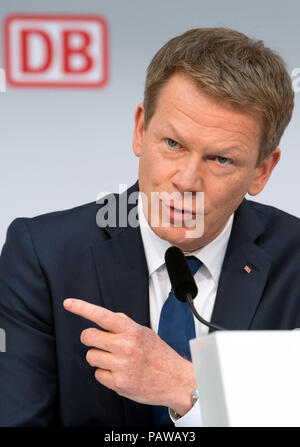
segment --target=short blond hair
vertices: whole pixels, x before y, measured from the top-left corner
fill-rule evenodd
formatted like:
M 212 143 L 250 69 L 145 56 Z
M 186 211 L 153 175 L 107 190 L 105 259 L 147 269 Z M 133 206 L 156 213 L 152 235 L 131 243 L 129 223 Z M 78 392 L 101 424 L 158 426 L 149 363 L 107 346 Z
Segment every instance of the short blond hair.
M 278 145 L 285 129 L 291 118 L 294 105 L 294 92 L 292 86 L 292 82 L 283 59 L 260 40 L 254 40 L 239 32 L 226 28 L 196 28 L 188 31 L 168 41 L 154 56 L 147 70 L 144 97 L 145 123 L 146 128 L 155 111 L 158 95 L 161 89 L 173 74 L 177 72 L 182 72 L 190 76 L 196 83 L 202 91 L 217 99 L 234 105 L 241 106 L 250 112 L 260 111 L 262 119 L 262 130 L 260 150 L 257 165 L 270 154 Z

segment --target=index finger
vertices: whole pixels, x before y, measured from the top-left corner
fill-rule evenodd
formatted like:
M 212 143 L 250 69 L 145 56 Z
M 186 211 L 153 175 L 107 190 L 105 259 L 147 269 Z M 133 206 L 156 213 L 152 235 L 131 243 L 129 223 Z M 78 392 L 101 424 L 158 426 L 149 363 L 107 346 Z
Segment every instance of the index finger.
M 92 304 L 82 300 L 73 298 L 64 300 L 63 304 L 65 309 L 73 313 L 89 320 L 95 323 L 104 329 L 111 332 L 118 333 L 125 331 L 125 320 L 120 315 L 105 308 L 97 305 Z

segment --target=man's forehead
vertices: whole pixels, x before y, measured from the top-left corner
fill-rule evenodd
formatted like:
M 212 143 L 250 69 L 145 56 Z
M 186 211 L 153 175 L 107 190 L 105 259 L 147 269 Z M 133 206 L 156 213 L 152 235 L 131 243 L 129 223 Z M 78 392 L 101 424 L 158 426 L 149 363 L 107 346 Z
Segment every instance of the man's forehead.
M 161 127 L 165 127 L 183 134 L 187 125 L 189 128 L 189 132 L 193 130 L 201 132 L 201 130 L 210 128 L 214 133 L 219 130 L 227 132 L 239 133 L 243 136 L 250 137 L 254 137 L 260 133 L 261 129 L 261 115 L 259 111 L 250 110 L 238 105 L 233 105 L 217 99 L 201 91 L 197 85 L 188 77 L 180 75 L 174 75 L 166 84 L 159 95 L 156 108 L 157 120 Z

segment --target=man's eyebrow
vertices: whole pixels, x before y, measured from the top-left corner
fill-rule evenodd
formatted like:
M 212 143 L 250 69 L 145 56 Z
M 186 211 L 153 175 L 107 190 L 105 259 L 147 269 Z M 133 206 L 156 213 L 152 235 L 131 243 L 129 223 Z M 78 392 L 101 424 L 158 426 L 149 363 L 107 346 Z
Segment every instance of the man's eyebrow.
M 178 142 L 183 143 L 186 145 L 190 144 L 191 142 L 188 141 L 188 138 L 186 138 L 179 134 L 175 127 L 170 123 L 166 123 L 164 127 L 163 126 L 163 131 L 166 133 L 170 131 L 176 140 Z
M 239 154 L 247 152 L 244 149 L 243 151 L 243 147 L 239 146 L 228 146 L 230 147 L 218 148 L 208 148 L 208 150 L 215 152 L 221 153 L 234 152 L 238 152 Z
M 172 138 L 174 135 L 174 139 L 178 142 L 184 144 L 184 145 L 195 144 L 193 141 L 188 141 L 188 138 L 186 138 L 180 135 L 177 131 L 175 127 L 170 123 L 166 123 L 164 128 L 164 132 L 172 132 Z M 205 149 L 208 151 L 221 153 L 234 152 L 239 152 L 239 154 L 247 152 L 246 151 L 242 149 L 244 148 L 241 146 L 230 146 L 226 147 L 220 148 L 209 147 Z

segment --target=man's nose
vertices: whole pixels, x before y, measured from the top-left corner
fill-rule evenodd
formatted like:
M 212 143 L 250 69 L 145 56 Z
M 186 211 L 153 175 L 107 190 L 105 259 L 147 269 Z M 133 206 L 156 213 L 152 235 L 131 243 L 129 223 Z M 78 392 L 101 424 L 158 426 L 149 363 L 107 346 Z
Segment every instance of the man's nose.
M 203 191 L 203 163 L 199 156 L 195 156 L 190 158 L 184 163 L 180 163 L 176 172 L 172 179 L 174 184 L 180 192 L 192 192 Z

